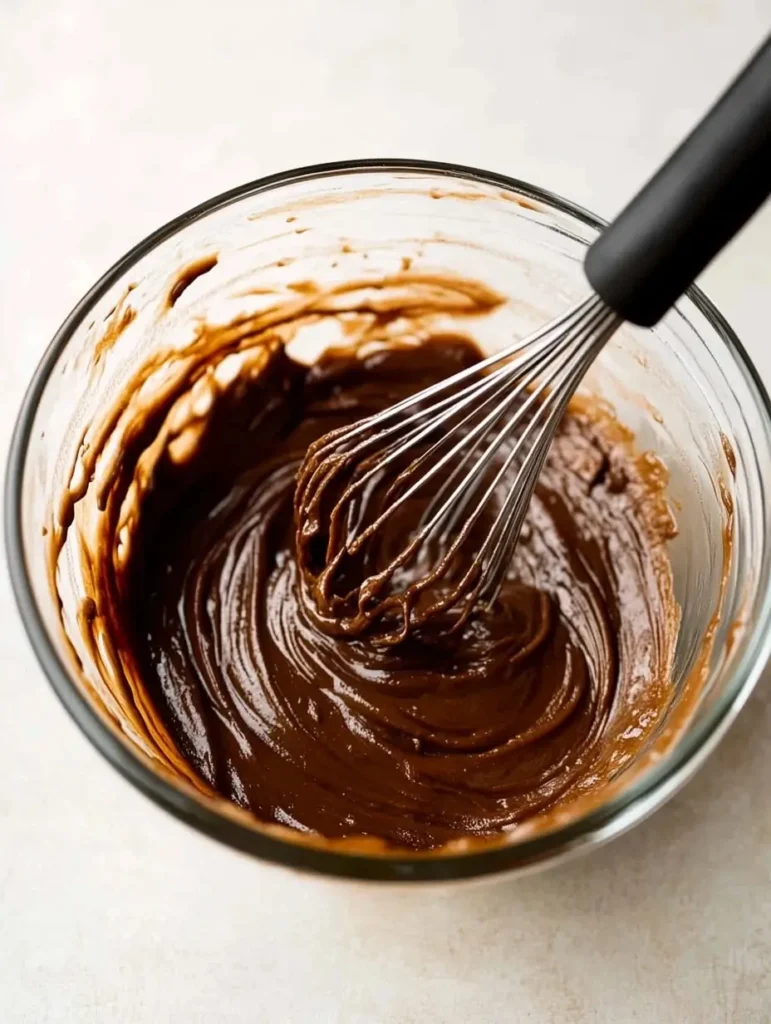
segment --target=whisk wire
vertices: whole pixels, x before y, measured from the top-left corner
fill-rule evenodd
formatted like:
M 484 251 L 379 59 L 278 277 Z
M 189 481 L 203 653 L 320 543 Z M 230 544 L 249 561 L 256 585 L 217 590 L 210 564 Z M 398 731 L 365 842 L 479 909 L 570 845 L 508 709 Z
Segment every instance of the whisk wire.
M 494 600 L 507 564 L 502 557 L 503 552 L 510 552 L 521 527 L 529 498 L 548 449 L 548 443 L 580 377 L 580 373 L 562 400 L 552 402 L 552 396 L 560 393 L 565 384 L 572 382 L 574 365 L 583 365 L 579 355 L 571 355 L 570 348 L 577 340 L 572 330 L 561 341 L 555 350 L 558 355 L 568 354 L 566 361 L 555 360 L 525 401 L 491 441 L 483 456 L 437 511 L 426 533 L 449 515 L 457 516 L 461 508 L 467 506 L 485 469 L 506 437 L 525 421 L 531 410 L 535 410 L 503 463 L 487 486 L 473 511 L 467 516 L 462 530 L 450 544 L 447 554 L 455 554 L 484 510 L 499 484 L 506 475 L 540 422 L 542 414 L 547 413 L 541 432 L 549 433 L 545 444 L 541 445 L 536 440 L 530 447 L 474 563 L 465 575 L 447 605 L 452 605 L 473 576 L 474 586 L 466 598 L 464 618 L 482 592 L 487 600 Z M 594 332 L 607 317 L 601 303 L 587 303 L 586 319 L 578 322 L 575 330 L 589 332 L 590 342 Z M 524 493 L 525 499 L 518 508 L 517 503 Z M 586 346 L 594 352 L 592 343 Z
M 545 401 L 539 410 L 547 412 L 538 437 L 528 450 L 517 476 L 511 486 L 497 519 L 487 536 L 496 539 L 486 565 L 485 576 L 479 594 L 480 599 L 489 603 L 493 601 L 500 587 L 507 565 L 507 557 L 519 534 L 529 505 L 529 500 L 548 453 L 551 438 L 578 384 L 601 348 L 618 327 L 619 318 L 606 308 L 594 321 L 591 333 L 566 365 L 559 378 L 551 382 L 553 402 Z M 524 433 L 515 447 L 524 445 L 525 439 Z M 540 421 L 535 415 L 528 428 Z M 509 458 L 516 457 L 513 450 Z

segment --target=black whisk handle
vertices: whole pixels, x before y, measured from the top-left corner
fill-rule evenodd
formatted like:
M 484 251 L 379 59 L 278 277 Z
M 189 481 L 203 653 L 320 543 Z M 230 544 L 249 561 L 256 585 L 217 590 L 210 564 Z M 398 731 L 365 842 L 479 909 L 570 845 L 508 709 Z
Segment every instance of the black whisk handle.
M 699 274 L 771 194 L 771 36 L 747 66 L 677 150 L 588 250 L 584 269 L 593 288 L 610 307 L 627 321 L 651 327 L 665 314 Z

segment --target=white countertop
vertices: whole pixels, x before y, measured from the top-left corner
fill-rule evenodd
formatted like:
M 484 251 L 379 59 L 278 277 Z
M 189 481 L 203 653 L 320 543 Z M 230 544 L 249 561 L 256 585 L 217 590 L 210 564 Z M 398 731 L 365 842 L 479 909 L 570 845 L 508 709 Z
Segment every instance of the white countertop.
M 494 1022 L 756 1022 L 771 1020 L 771 675 L 761 685 L 720 748 L 693 782 L 655 817 L 599 852 L 537 877 L 452 894 L 355 889 L 281 873 L 218 846 L 157 810 L 104 763 L 59 707 L 26 642 L 3 573 L 0 578 L 0 1023 L 149 1024 Z M 134 0 L 1 0 L 0 15 L 0 451 L 4 452 L 22 390 L 52 332 L 78 297 L 129 246 L 170 216 L 225 188 L 288 166 L 353 156 L 416 156 L 477 164 L 541 183 L 609 216 L 664 156 L 771 26 L 771 0 L 391 0 L 252 0 Z M 705 283 L 771 383 L 768 309 L 771 292 L 771 209 L 767 209 L 705 276 Z

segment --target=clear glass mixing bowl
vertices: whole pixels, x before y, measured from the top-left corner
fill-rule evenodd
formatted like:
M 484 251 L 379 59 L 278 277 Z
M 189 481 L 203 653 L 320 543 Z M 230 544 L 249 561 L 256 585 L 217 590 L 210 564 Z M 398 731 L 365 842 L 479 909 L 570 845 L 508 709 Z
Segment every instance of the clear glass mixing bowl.
M 42 533 L 53 503 L 66 485 L 83 430 L 139 361 L 158 343 L 153 320 L 179 267 L 217 252 L 219 262 L 191 285 L 177 305 L 202 304 L 211 317 L 236 313 L 255 282 L 270 285 L 311 279 L 325 284 L 397 271 L 407 259 L 414 267 L 440 268 L 480 279 L 511 298 L 506 308 L 474 334 L 490 348 L 549 320 L 587 293 L 582 257 L 603 224 L 588 212 L 524 182 L 464 167 L 384 159 L 313 167 L 265 178 L 214 198 L 164 226 L 134 248 L 100 279 L 64 322 L 41 361 L 23 403 L 11 448 L 6 495 L 7 548 L 15 594 L 34 649 L 59 698 L 92 742 L 124 776 L 168 811 L 221 841 L 265 860 L 334 876 L 398 881 L 455 880 L 507 872 L 550 862 L 621 833 L 667 799 L 702 762 L 743 704 L 759 675 L 771 644 L 771 508 L 764 479 L 771 480 L 771 424 L 768 397 L 737 337 L 705 296 L 695 287 L 653 332 L 626 326 L 604 352 L 583 387 L 609 402 L 643 447 L 660 454 L 671 475 L 669 492 L 681 532 L 669 546 L 682 621 L 674 663 L 676 698 L 663 729 L 683 720 L 683 701 L 694 703 L 685 727 L 665 748 L 617 777 L 601 805 L 540 835 L 514 834 L 506 845 L 476 852 L 437 856 L 365 854 L 325 848 L 277 827 L 261 825 L 231 805 L 207 799 L 161 771 L 114 701 L 110 703 L 88 651 L 79 650 L 85 681 L 76 669 L 62 630 Z M 79 596 L 77 545 L 68 541 L 58 562 L 59 591 L 70 638 L 78 650 L 73 624 Z M 129 290 L 135 318 L 109 346 L 104 344 L 105 322 Z M 708 637 L 714 636 L 703 686 L 695 697 L 687 685 Z

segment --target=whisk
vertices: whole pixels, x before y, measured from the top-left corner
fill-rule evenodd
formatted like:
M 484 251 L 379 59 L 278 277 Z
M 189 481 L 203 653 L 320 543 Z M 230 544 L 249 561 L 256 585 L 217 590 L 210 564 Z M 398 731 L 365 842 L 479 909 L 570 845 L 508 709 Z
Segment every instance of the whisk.
M 379 413 L 327 434 L 309 448 L 298 474 L 295 501 L 298 560 L 318 612 L 331 628 L 349 636 L 372 630 L 386 644 L 404 640 L 411 631 L 437 622 L 456 630 L 478 604 L 493 603 L 508 569 L 535 486 L 564 412 L 592 361 L 624 321 L 652 328 L 771 193 L 771 37 L 663 167 L 589 248 L 583 268 L 594 293 L 537 332 Z M 362 554 L 376 542 L 385 523 L 429 491 L 416 528 L 406 535 L 402 549 L 383 556 L 369 574 Z M 470 558 L 458 559 L 482 524 L 484 528 Z M 503 481 L 505 498 L 496 502 Z

